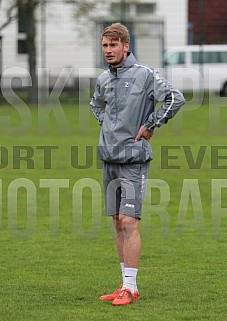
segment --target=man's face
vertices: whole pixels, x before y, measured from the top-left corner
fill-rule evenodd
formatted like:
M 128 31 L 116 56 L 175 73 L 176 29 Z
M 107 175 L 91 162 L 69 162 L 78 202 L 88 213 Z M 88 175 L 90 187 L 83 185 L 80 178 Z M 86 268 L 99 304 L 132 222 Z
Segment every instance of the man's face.
M 127 53 L 129 49 L 129 45 L 128 43 L 124 44 L 120 40 L 114 40 L 104 36 L 102 40 L 102 49 L 104 57 L 108 64 L 113 65 L 111 66 L 117 67 L 121 65 L 123 61 L 127 56 Z

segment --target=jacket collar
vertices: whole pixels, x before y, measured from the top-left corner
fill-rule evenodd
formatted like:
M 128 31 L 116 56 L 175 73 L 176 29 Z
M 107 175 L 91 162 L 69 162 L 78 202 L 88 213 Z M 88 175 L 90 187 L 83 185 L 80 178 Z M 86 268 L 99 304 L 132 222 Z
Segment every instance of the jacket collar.
M 127 57 L 123 62 L 122 66 L 123 68 L 126 67 L 131 67 L 137 62 L 135 57 L 134 56 L 132 52 L 128 52 L 128 56 Z
M 135 57 L 132 52 L 128 52 L 128 56 L 127 57 L 123 62 L 122 66 L 117 68 L 110 65 L 109 66 L 110 71 L 114 72 L 115 70 L 115 73 L 117 69 L 119 71 L 124 68 L 129 68 L 131 67 L 137 62 Z

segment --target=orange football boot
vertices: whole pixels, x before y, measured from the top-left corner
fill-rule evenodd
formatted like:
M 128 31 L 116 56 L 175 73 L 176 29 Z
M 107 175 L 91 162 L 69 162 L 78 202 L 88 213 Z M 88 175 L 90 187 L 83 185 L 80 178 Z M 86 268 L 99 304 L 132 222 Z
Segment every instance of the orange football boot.
M 101 296 L 100 295 L 100 300 L 107 301 L 113 301 L 120 293 L 123 285 L 121 284 L 118 289 L 114 292 L 113 293 Z
M 100 300 L 105 301 L 112 301 L 121 293 L 122 287 L 123 285 L 121 284 L 118 289 L 114 292 L 113 293 L 101 296 L 100 295 Z M 137 290 L 134 294 L 134 298 L 137 299 L 139 299 L 140 296 L 138 291 Z
M 128 305 L 135 302 L 137 298 L 135 298 L 135 293 L 134 296 L 130 290 L 131 289 L 122 289 L 119 295 L 113 300 L 112 305 L 115 306 L 121 306 Z

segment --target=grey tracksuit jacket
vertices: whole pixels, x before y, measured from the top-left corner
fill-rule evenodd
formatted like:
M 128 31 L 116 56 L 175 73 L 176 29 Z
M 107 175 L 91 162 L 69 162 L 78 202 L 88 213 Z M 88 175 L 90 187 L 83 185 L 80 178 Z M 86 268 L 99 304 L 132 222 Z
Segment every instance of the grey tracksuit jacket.
M 167 123 L 169 119 L 173 117 L 184 103 L 184 97 L 172 84 L 162 77 L 151 67 L 142 64 L 137 61 L 131 52 L 128 56 L 124 61 L 120 68 L 114 68 L 110 66 L 108 70 L 102 73 L 97 80 L 94 94 L 90 104 L 92 110 L 101 127 L 101 129 L 98 152 L 99 158 L 105 162 L 118 163 L 142 163 L 153 159 L 150 143 L 146 139 L 142 138 L 136 143 L 135 139 L 142 124 L 150 131 Z M 155 106 L 157 102 L 165 102 L 161 107 L 155 110 Z

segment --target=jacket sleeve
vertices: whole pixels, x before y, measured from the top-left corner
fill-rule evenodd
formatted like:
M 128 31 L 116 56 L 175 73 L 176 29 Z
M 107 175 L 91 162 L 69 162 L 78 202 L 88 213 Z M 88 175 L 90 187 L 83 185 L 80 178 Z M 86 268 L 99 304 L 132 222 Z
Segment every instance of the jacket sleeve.
M 105 108 L 106 104 L 105 102 L 102 94 L 101 91 L 99 80 L 97 80 L 93 97 L 90 103 L 90 106 L 93 113 L 99 124 L 102 125 L 105 113 Z
M 185 100 L 182 94 L 178 89 L 174 88 L 172 84 L 167 80 L 161 76 L 157 71 L 154 71 L 153 77 L 151 79 L 151 73 L 149 76 L 149 84 L 147 88 L 148 95 L 150 99 L 154 99 L 156 103 L 157 102 L 164 102 L 164 104 L 158 109 L 152 112 L 147 119 L 144 124 L 147 129 L 151 131 L 156 127 L 160 127 L 168 122 L 168 120 L 174 117 L 181 107 L 185 102 Z

